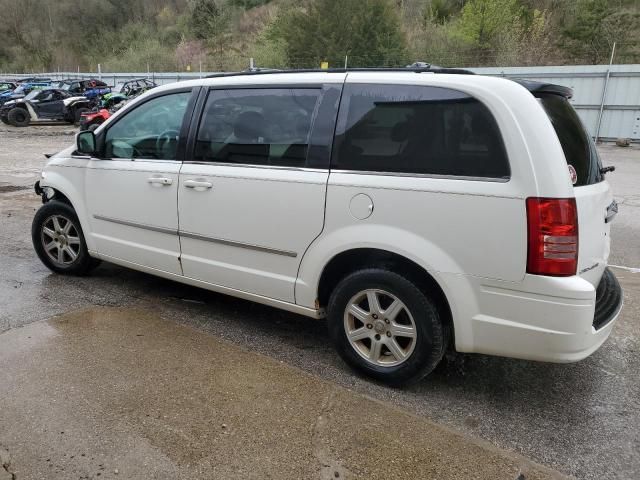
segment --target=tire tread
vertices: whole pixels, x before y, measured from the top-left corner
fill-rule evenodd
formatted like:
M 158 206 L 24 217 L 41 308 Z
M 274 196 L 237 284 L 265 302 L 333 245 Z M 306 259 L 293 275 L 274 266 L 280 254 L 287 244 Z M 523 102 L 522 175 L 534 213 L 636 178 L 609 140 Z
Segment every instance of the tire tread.
M 398 273 L 382 267 L 372 267 L 354 271 L 343 278 L 334 289 L 329 299 L 327 307 L 330 333 L 339 354 L 350 366 L 363 373 L 389 385 L 397 386 L 415 383 L 433 371 L 444 355 L 446 348 L 446 333 L 434 302 L 408 278 Z M 395 367 L 376 367 L 362 360 L 346 340 L 343 324 L 344 299 L 358 283 L 369 284 L 378 277 L 384 283 L 393 285 L 397 288 L 405 291 L 412 304 L 412 314 L 419 331 L 429 330 L 431 347 L 428 352 L 415 350 L 410 359 Z M 424 340 L 419 338 L 417 348 L 424 348 Z M 408 303 L 407 298 L 400 298 L 404 303 Z M 418 316 L 414 310 L 420 311 Z M 424 322 L 420 327 L 418 322 Z

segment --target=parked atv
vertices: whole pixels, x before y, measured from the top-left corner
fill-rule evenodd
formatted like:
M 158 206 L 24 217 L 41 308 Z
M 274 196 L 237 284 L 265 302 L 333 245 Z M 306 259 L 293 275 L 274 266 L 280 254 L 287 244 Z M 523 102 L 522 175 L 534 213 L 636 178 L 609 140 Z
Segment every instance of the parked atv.
M 157 87 L 157 84 L 152 81 L 145 78 L 139 78 L 137 79 L 129 80 L 117 86 L 114 90 L 119 93 L 131 98 L 153 88 Z
M 93 131 L 99 127 L 103 123 L 111 116 L 111 112 L 105 108 L 101 108 L 101 109 L 83 113 L 80 120 L 80 131 L 84 131 L 86 130 Z
M 0 122 L 18 127 L 27 127 L 31 122 L 44 121 L 64 121 L 70 123 L 79 123 L 82 114 L 89 111 L 93 105 L 92 101 L 83 96 L 73 96 L 64 90 L 56 89 L 47 89 L 39 91 L 33 91 L 23 98 L 6 102 L 0 109 Z
M 18 99 L 23 98 L 28 94 L 34 90 L 39 90 L 51 87 L 50 83 L 44 82 L 25 82 L 20 84 L 13 90 L 7 90 L 1 93 L 0 94 L 0 106 L 9 101 Z
M 2 81 L 0 81 L 0 93 L 2 93 L 15 90 L 17 88 L 17 84 L 12 82 Z
M 54 86 L 59 89 L 64 90 L 73 95 L 81 95 L 88 98 L 92 98 L 100 96 L 110 92 L 111 90 L 109 86 L 104 82 L 100 80 L 94 79 L 84 80 L 86 79 L 67 79 L 56 82 Z
M 109 110 L 118 104 L 125 101 L 129 99 L 125 94 L 119 93 L 108 93 L 103 95 L 101 100 L 101 104 L 102 108 Z

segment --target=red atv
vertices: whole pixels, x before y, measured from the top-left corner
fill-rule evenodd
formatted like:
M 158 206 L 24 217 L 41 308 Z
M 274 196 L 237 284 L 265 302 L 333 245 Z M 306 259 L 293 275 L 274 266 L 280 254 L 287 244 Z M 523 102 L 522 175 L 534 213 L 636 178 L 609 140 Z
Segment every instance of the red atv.
M 106 109 L 98 109 L 100 110 L 83 113 L 80 119 L 80 131 L 86 131 L 84 130 L 93 131 L 96 129 L 110 117 L 111 115 L 110 111 Z

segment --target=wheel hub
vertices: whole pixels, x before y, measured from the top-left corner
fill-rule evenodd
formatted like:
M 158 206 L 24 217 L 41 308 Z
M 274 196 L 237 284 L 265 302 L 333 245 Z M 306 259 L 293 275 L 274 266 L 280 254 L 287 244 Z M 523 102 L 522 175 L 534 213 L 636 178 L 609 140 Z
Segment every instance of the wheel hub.
M 46 220 L 42 226 L 41 240 L 45 251 L 49 258 L 58 264 L 67 265 L 72 264 L 77 258 L 80 253 L 80 246 L 81 244 L 78 231 L 71 220 L 61 215 L 53 215 Z
M 368 289 L 359 292 L 350 299 L 345 310 L 344 321 L 345 332 L 349 342 L 356 352 L 370 364 L 387 367 L 398 365 L 407 360 L 412 353 L 416 344 L 417 332 L 416 323 L 406 305 L 396 296 L 383 290 L 375 289 Z
M 381 334 L 385 332 L 386 328 L 386 324 L 381 320 L 376 320 L 374 323 L 374 329 L 377 333 Z

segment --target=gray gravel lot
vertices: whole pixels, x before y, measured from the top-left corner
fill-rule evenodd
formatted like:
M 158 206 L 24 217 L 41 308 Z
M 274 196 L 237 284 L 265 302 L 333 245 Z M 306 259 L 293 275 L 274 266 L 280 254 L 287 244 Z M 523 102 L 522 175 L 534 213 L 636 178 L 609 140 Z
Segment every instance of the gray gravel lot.
M 472 355 L 451 354 L 430 378 L 406 390 L 389 389 L 356 376 L 334 355 L 323 322 L 306 318 L 105 264 L 89 278 L 66 278 L 51 274 L 38 260 L 30 247 L 30 221 L 40 201 L 31 191 L 16 188 L 31 186 L 45 160 L 41 153 L 52 153 L 68 145 L 72 137 L 60 134 L 69 127 L 42 127 L 34 137 L 28 130 L 0 129 L 0 218 L 4 221 L 0 233 L 0 332 L 68 312 L 93 306 L 113 306 L 152 310 L 167 319 L 192 326 L 251 351 L 258 352 L 348 388 L 386 402 L 523 455 L 562 472 L 586 479 L 640 479 L 640 283 L 640 149 L 637 145 L 626 149 L 609 146 L 599 148 L 605 164 L 615 164 L 618 170 L 608 176 L 621 207 L 613 226 L 611 264 L 639 269 L 637 273 L 628 269 L 615 270 L 625 290 L 625 311 L 608 342 L 591 357 L 577 364 L 558 365 Z

